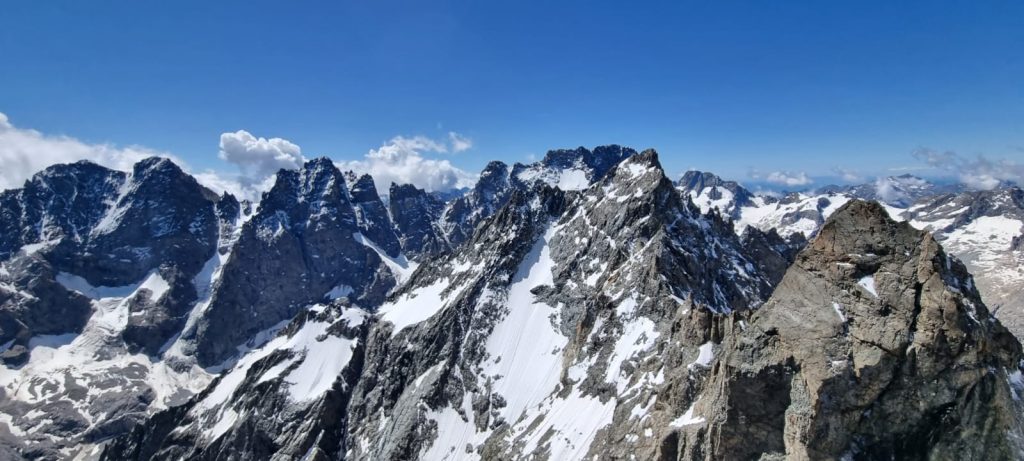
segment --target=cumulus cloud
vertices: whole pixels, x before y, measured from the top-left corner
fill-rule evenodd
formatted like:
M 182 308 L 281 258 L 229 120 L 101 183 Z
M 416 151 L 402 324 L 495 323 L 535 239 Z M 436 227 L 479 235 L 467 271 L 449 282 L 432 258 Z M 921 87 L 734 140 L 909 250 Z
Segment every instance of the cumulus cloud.
M 276 172 L 281 169 L 299 169 L 306 160 L 302 153 L 300 146 L 288 140 L 276 137 L 270 138 L 258 137 L 245 130 L 234 131 L 220 134 L 219 149 L 219 158 L 237 167 L 239 174 L 227 175 L 210 170 L 193 175 L 204 185 L 219 192 L 225 191 L 244 199 L 258 201 L 262 193 L 272 187 L 276 178 Z
M 956 153 L 951 151 L 940 152 L 932 149 L 922 148 L 913 153 L 914 157 L 926 163 L 931 167 L 947 171 L 957 176 L 962 183 L 969 187 L 984 190 L 990 190 L 997 187 L 1003 182 L 1008 181 L 1019 184 L 1024 183 L 1024 165 L 1007 159 L 990 159 L 984 156 L 980 155 L 972 159 L 963 157 Z
M 18 127 L 11 123 L 6 114 L 0 113 L 0 190 L 21 187 L 33 174 L 54 164 L 75 162 L 81 160 L 89 160 L 101 165 L 118 170 L 129 171 L 134 163 L 147 157 L 158 156 L 170 158 L 181 165 L 181 161 L 170 154 L 139 146 L 118 147 L 110 144 L 91 144 L 66 136 L 44 134 L 36 130 Z
M 472 140 L 453 131 L 448 133 L 449 141 L 452 147 L 452 152 L 458 153 L 470 149 L 473 145 Z
M 260 180 L 275 173 L 280 169 L 295 169 L 300 167 L 305 160 L 298 145 L 281 138 L 269 138 L 257 137 L 244 130 L 221 133 L 219 147 L 219 158 L 237 166 L 246 177 L 253 180 Z
M 776 171 L 765 174 L 755 171 L 750 173 L 750 178 L 757 180 L 763 180 L 770 183 L 788 187 L 805 186 L 813 182 L 805 172 Z
M 5 114 L 0 113 L 0 190 L 21 187 L 33 174 L 53 164 L 89 160 L 109 168 L 130 171 L 133 164 L 147 157 L 156 156 L 170 158 L 188 172 L 188 166 L 174 155 L 140 146 L 121 147 L 110 144 L 91 144 L 66 136 L 44 134 L 35 130 L 14 126 Z M 398 136 L 370 151 L 360 160 L 339 162 L 338 167 L 372 175 L 382 193 L 386 193 L 391 183 L 412 184 L 430 191 L 440 191 L 472 186 L 477 176 L 455 166 L 445 159 L 431 158 L 432 154 L 464 151 L 472 148 L 472 140 L 455 132 L 449 132 L 447 138 L 441 141 L 421 136 L 410 137 Z M 258 200 L 261 193 L 272 187 L 277 169 L 298 169 L 306 159 L 298 145 L 285 139 L 258 137 L 244 130 L 222 133 L 219 144 L 219 158 L 239 168 L 237 174 L 211 170 L 190 173 L 202 184 L 218 193 L 229 192 L 242 199 Z
M 448 152 L 448 148 L 445 144 L 423 136 L 407 137 L 397 136 L 376 149 L 371 150 L 360 160 L 337 162 L 339 168 L 352 170 L 361 174 L 370 174 L 374 179 L 379 192 L 386 194 L 391 183 L 402 184 L 411 184 L 429 191 L 441 191 L 472 186 L 476 176 L 468 173 L 452 165 L 448 160 L 429 158 L 425 155 Z M 452 139 L 452 151 L 458 150 L 460 146 Z M 463 150 L 470 148 L 463 143 Z
M 836 168 L 832 171 L 838 176 L 845 182 L 852 183 L 858 183 L 863 181 L 864 177 L 858 172 L 856 170 L 840 168 Z
M 135 163 L 147 157 L 157 156 L 171 159 L 187 172 L 189 167 L 182 160 L 169 153 L 140 146 L 119 147 L 109 144 L 91 144 L 71 137 L 58 135 L 48 135 L 32 129 L 18 127 L 12 124 L 5 114 L 0 113 L 0 177 L 0 190 L 22 187 L 25 181 L 39 171 L 57 163 L 70 163 L 82 160 L 88 160 L 112 169 L 123 171 L 130 171 Z M 243 198 L 259 197 L 257 187 L 263 184 L 245 186 L 236 178 L 228 177 L 212 171 L 194 174 L 199 183 L 218 193 L 229 192 Z
M 875 184 L 876 194 L 883 202 L 891 204 L 903 202 L 907 199 L 907 195 L 897 182 L 892 179 L 893 178 L 877 178 Z
M 227 174 L 212 170 L 190 173 L 199 183 L 218 194 L 229 193 L 241 200 L 247 200 L 258 203 L 262 193 L 270 189 L 274 184 L 276 177 L 272 175 L 257 180 L 239 175 Z

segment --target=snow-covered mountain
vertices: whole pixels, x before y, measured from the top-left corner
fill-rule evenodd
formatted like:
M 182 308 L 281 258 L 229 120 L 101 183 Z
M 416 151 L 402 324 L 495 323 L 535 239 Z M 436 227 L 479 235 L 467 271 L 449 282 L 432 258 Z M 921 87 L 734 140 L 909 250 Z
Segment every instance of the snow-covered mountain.
M 737 233 L 751 227 L 765 231 L 774 230 L 784 237 L 813 236 L 832 213 L 847 202 L 856 199 L 880 201 L 893 219 L 907 221 L 916 228 L 932 232 L 948 251 L 963 261 L 974 275 L 984 299 L 996 315 L 1019 337 L 1024 337 L 1024 251 L 1020 242 L 1024 239 L 1024 193 L 1018 186 L 1008 185 L 987 191 L 966 190 L 962 185 L 939 185 L 908 175 L 880 179 L 864 185 L 840 187 L 830 186 L 814 191 L 788 194 L 780 198 L 753 195 L 735 183 L 722 181 L 710 173 L 688 172 L 676 185 L 705 209 L 717 208 L 724 214 L 733 218 Z M 712 178 L 703 180 L 704 186 L 693 178 Z M 722 184 L 727 184 L 728 190 L 722 194 Z M 733 196 L 745 198 L 739 201 L 733 200 Z
M 384 207 L 362 180 L 349 189 L 340 171 L 327 159 L 312 160 L 299 171 L 280 171 L 275 184 L 255 209 L 228 196 L 216 197 L 167 159 L 150 159 L 141 162 L 127 175 L 86 163 L 55 166 L 35 176 L 23 189 L 6 191 L 0 201 L 5 222 L 21 225 L 4 241 L 21 245 L 0 264 L 0 353 L 5 365 L 0 374 L 4 397 L 0 405 L 12 439 L 4 444 L 26 457 L 71 457 L 79 447 L 125 432 L 151 411 L 182 403 L 249 350 L 271 338 L 308 304 L 343 297 L 357 305 L 376 306 L 410 268 L 393 238 L 377 244 L 363 232 L 379 239 L 393 229 Z
M 681 428 L 677 436 L 667 439 L 669 459 L 1021 459 L 1022 453 L 1021 352 L 1020 343 L 987 311 L 963 264 L 946 254 L 931 235 L 892 220 L 879 204 L 854 201 L 837 210 L 788 271 L 769 301 L 747 319 L 730 323 L 713 366 L 716 370 L 680 417 L 669 424 Z
M 245 457 L 316 455 L 328 458 L 457 458 L 498 453 L 549 453 L 555 457 L 579 457 L 589 452 L 596 431 L 618 420 L 625 431 L 632 413 L 644 407 L 641 396 L 665 384 L 664 360 L 699 362 L 718 315 L 761 305 L 772 286 L 724 220 L 701 214 L 677 194 L 652 151 L 630 157 L 593 185 L 578 191 L 564 191 L 542 182 L 513 192 L 507 203 L 481 225 L 468 243 L 443 258 L 424 262 L 406 285 L 371 315 L 357 315 L 367 331 L 353 342 L 362 346 L 362 356 L 334 366 L 362 367 L 358 382 L 304 393 L 295 412 L 280 413 L 275 395 L 291 395 L 295 387 L 280 369 L 290 370 L 291 359 L 262 354 L 227 375 L 190 409 L 158 414 L 159 426 L 139 430 L 145 437 L 124 439 L 112 448 L 111 457 L 214 457 L 228 445 L 247 451 L 256 437 L 281 439 L 272 452 L 243 451 Z M 339 411 L 325 402 L 347 402 L 347 412 L 296 439 L 291 428 L 310 418 L 321 421 L 323 411 Z M 580 411 L 593 412 L 593 419 L 581 422 L 576 416 Z M 271 424 L 259 417 L 270 413 L 282 415 Z M 363 312 L 347 305 L 334 305 L 342 312 Z M 319 360 L 311 348 L 301 360 Z M 240 382 L 251 391 L 235 391 Z M 216 396 L 217 407 L 205 403 Z
M 1021 307 L 1021 189 L 974 192 L 933 187 L 909 177 L 892 178 L 893 186 L 856 187 L 765 197 L 706 172 L 691 172 L 675 183 L 666 177 L 656 152 L 604 146 L 552 151 L 533 165 L 489 163 L 476 186 L 459 195 L 445 196 L 394 183 L 382 198 L 372 178 L 341 171 L 327 159 L 311 160 L 297 170 L 282 170 L 257 205 L 213 194 L 166 159 L 146 159 L 126 175 L 85 162 L 50 167 L 16 190 L 0 195 L 0 457 L 39 459 L 631 459 L 711 459 L 804 453 L 806 458 L 872 458 L 949 452 L 965 458 L 1021 456 L 1021 346 L 988 310 L 1014 330 Z M 940 422 L 949 434 L 977 434 L 978 441 L 958 444 L 920 432 Z M 846 417 L 872 399 L 881 403 L 867 420 Z M 821 443 L 797 435 L 828 430 Z M 893 440 L 915 440 L 915 451 Z M 932 237 L 892 219 L 934 232 Z
M 175 366 L 154 356 L 185 324 L 191 305 L 197 303 L 206 261 L 217 256 L 219 233 L 229 227 L 221 218 L 225 208 L 241 209 L 233 198 L 213 195 L 168 160 L 153 158 L 137 163 L 130 174 L 115 172 L 87 163 L 54 166 L 36 175 L 21 189 L 2 192 L 0 210 L 5 226 L 6 257 L 0 264 L 0 356 L 5 364 L 0 370 L 0 414 L 9 433 L 2 449 L 30 458 L 70 456 L 78 446 L 119 434 L 144 418 L 148 411 L 182 402 L 189 392 L 203 388 L 208 380 L 205 372 L 184 364 Z
M 942 194 L 955 194 L 967 190 L 965 186 L 959 183 L 945 184 L 939 184 L 908 174 L 896 176 L 880 177 L 871 182 L 863 184 L 843 186 L 825 186 L 818 189 L 819 192 L 845 193 L 866 200 L 875 200 L 893 206 L 905 208 L 922 199 Z
M 721 213 L 734 219 L 740 218 L 739 211 L 744 207 L 753 206 L 757 203 L 763 203 L 764 198 L 756 196 L 736 182 L 724 180 L 710 172 L 688 171 L 677 181 L 677 186 L 682 193 L 688 196 L 705 214 L 715 208 Z
M 947 250 L 962 260 L 973 274 L 983 298 L 996 315 L 1019 337 L 1024 337 L 1024 250 L 1020 242 L 1024 239 L 1024 190 L 1013 186 L 987 191 L 970 191 L 957 194 L 944 194 L 921 199 L 900 215 L 915 227 L 932 232 Z

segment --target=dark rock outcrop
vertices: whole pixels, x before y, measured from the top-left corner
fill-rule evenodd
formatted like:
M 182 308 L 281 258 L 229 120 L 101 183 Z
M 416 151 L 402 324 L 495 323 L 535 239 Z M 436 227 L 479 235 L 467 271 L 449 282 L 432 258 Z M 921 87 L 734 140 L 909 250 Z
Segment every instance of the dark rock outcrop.
M 712 173 L 693 170 L 685 172 L 676 184 L 679 189 L 705 211 L 710 211 L 711 208 L 718 208 L 719 212 L 733 219 L 739 219 L 741 208 L 754 205 L 753 201 L 754 195 L 748 190 L 734 181 L 727 181 Z
M 664 453 L 676 453 L 683 459 L 976 459 L 1013 459 L 1022 456 L 1020 391 L 1021 344 L 988 312 L 963 265 L 946 254 L 931 235 L 890 219 L 882 205 L 853 201 L 836 212 L 791 267 L 768 303 L 752 315 L 748 323 L 734 323 L 710 382 L 679 424 L 678 444 L 669 443 Z
M 273 188 L 265 194 L 256 213 L 243 227 L 207 309 L 194 332 L 195 356 L 203 366 L 214 366 L 236 355 L 239 347 L 258 333 L 290 319 L 304 306 L 323 299 L 333 289 L 340 287 L 354 303 L 366 306 L 378 305 L 396 281 L 372 247 L 375 243 L 361 233 L 356 212 L 351 202 L 343 174 L 326 157 L 307 162 L 300 171 L 280 170 Z
M 63 288 L 56 280 L 60 273 L 76 274 L 95 286 L 124 286 L 139 282 L 154 270 L 172 286 L 168 293 L 160 299 L 137 299 L 123 337 L 130 346 L 153 354 L 179 330 L 196 296 L 191 280 L 215 251 L 218 229 L 214 203 L 217 197 L 168 159 L 154 157 L 138 162 L 130 174 L 120 173 L 85 161 L 67 165 L 55 165 L 34 176 L 23 189 L 4 192 L 0 198 L 0 213 L 5 217 L 4 226 L 15 226 L 0 233 L 4 252 L 8 260 L 9 289 L 0 314 L 12 319 L 5 324 L 20 323 L 25 335 L 76 333 L 81 331 L 91 310 L 84 298 Z M 13 252 L 23 246 L 33 248 L 17 255 Z
M 399 236 L 402 249 L 405 254 L 410 257 L 439 254 L 447 250 L 449 246 L 443 232 L 437 224 L 445 207 L 445 203 L 433 195 L 410 184 L 404 185 L 391 184 L 389 195 L 389 206 L 390 214 Z
M 807 242 L 802 233 L 793 234 L 788 238 L 781 237 L 774 229 L 770 229 L 766 232 L 753 227 L 748 227 L 744 232 L 741 239 L 744 247 L 759 268 L 761 273 L 768 275 L 773 286 L 778 284 L 798 254 L 806 246 Z
M 398 257 L 402 252 L 402 248 L 389 215 L 388 210 L 383 203 L 377 191 L 372 177 L 364 174 L 349 185 L 349 189 L 352 205 L 356 214 L 356 220 L 360 231 L 364 236 L 372 241 L 389 256 Z
M 66 240 L 80 244 L 87 240 L 92 230 L 104 216 L 111 202 L 117 198 L 118 192 L 125 181 L 126 173 L 108 169 L 87 161 L 81 161 L 76 163 L 54 165 L 33 176 L 21 189 L 13 189 L 0 192 L 0 260 L 10 258 L 22 245 L 46 241 Z
M 447 240 L 453 245 L 458 245 L 471 237 L 472 233 L 479 223 L 497 211 L 509 198 L 514 189 L 508 165 L 499 161 L 492 161 L 484 168 L 476 185 L 464 195 L 452 201 L 446 208 L 441 218 L 441 225 Z

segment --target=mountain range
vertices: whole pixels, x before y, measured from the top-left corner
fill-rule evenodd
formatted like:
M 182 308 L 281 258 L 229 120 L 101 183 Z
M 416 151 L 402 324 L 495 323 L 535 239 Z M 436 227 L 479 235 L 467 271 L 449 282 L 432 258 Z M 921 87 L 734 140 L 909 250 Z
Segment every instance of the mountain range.
M 17 189 L 0 192 L 0 457 L 15 459 L 688 459 L 1007 459 L 1024 457 L 1024 418 L 1021 337 L 1024 331 L 1024 192 L 1012 184 L 985 191 L 933 184 L 907 175 L 781 196 L 757 194 L 711 173 L 691 171 L 674 181 L 665 174 L 656 151 L 605 146 L 552 151 L 532 165 L 489 162 L 472 189 L 448 196 L 397 183 L 379 192 L 372 177 L 341 170 L 327 158 L 312 159 L 296 170 L 281 170 L 257 204 L 209 191 L 170 160 L 150 157 L 124 173 L 86 162 L 51 166 Z

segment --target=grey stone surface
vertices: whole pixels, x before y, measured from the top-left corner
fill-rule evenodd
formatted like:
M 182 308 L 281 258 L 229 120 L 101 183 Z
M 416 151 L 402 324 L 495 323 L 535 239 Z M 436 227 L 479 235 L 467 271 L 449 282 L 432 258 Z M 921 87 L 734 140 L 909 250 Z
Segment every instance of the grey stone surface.
M 892 220 L 878 204 L 854 201 L 835 212 L 812 243 L 798 257 L 767 304 L 753 314 L 745 326 L 733 321 L 713 374 L 691 408 L 707 422 L 687 425 L 664 437 L 668 442 L 660 454 L 686 459 L 1015 459 L 1021 454 L 1020 344 L 986 309 L 963 264 L 946 254 L 932 236 Z

